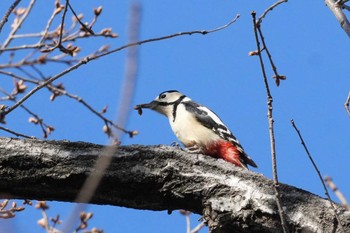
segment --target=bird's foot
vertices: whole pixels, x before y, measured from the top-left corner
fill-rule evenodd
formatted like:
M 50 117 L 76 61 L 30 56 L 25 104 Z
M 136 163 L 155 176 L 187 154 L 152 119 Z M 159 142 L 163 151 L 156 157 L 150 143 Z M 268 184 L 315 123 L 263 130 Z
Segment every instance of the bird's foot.
M 199 154 L 201 153 L 201 149 L 196 145 L 191 145 L 193 146 L 189 146 L 184 149 L 186 152 L 194 154 Z
M 174 142 L 170 144 L 170 146 L 175 147 L 182 150 L 183 149 L 179 143 L 175 142 Z

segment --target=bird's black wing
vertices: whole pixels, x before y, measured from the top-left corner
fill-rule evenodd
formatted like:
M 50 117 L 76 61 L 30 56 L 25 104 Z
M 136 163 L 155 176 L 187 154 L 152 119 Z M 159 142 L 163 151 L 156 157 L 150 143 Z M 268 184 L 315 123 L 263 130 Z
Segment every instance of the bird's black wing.
M 195 118 L 204 126 L 210 129 L 215 133 L 221 138 L 232 143 L 244 156 L 242 158 L 244 163 L 250 165 L 254 167 L 258 167 L 257 166 L 253 160 L 246 154 L 243 148 L 239 142 L 236 138 L 231 132 L 224 124 L 220 118 L 212 111 L 208 108 L 192 101 L 185 101 L 181 103 L 185 106 L 185 107 L 187 111 L 192 112 Z M 214 121 L 213 117 L 215 117 L 219 120 Z
M 238 141 L 217 115 L 212 111 L 206 107 L 204 106 L 191 101 L 185 101 L 187 102 L 182 102 L 188 111 L 193 113 L 194 117 L 204 126 L 212 130 L 219 136 L 223 139 L 231 142 L 235 145 L 240 146 L 240 144 Z M 220 121 L 215 121 L 213 118 L 214 115 Z

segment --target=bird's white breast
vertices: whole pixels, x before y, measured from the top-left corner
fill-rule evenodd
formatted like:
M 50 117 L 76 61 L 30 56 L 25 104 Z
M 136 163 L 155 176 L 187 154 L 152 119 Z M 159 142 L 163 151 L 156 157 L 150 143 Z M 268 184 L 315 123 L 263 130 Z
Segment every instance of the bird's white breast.
M 199 123 L 191 112 L 188 112 L 182 104 L 180 104 L 177 109 L 175 121 L 173 120 L 173 116 L 169 117 L 169 121 L 172 129 L 175 134 L 180 141 L 185 145 L 193 144 L 193 142 L 200 145 L 206 145 L 210 142 L 221 139 L 221 138 L 210 129 L 206 127 Z

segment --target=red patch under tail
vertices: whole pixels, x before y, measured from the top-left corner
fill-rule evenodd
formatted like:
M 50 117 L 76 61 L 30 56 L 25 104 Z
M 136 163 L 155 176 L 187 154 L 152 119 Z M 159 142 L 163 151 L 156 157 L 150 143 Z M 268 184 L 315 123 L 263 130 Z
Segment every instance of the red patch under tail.
M 240 156 L 241 157 L 242 156 L 240 151 L 231 143 L 227 141 L 218 141 L 213 143 L 205 148 L 204 153 L 213 157 L 220 158 L 221 158 L 235 165 L 240 167 L 247 168 L 247 166 L 241 162 Z

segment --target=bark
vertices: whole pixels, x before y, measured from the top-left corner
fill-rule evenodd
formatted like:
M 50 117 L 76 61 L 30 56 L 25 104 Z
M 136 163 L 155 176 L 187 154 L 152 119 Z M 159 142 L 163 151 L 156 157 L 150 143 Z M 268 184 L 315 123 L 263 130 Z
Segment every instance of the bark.
M 188 154 L 176 147 L 131 145 L 133 146 L 121 146 L 113 157 L 112 162 L 105 174 L 98 189 L 90 203 L 120 206 L 138 209 L 159 210 L 169 210 L 185 209 L 202 215 L 212 233 L 231 232 L 282 232 L 273 189 L 273 181 L 255 172 L 240 169 L 222 160 L 218 160 L 207 156 Z M 6 138 L 0 138 L 0 198 L 8 198 L 50 200 L 73 202 L 87 175 L 93 170 L 95 161 L 103 149 L 100 145 L 81 142 L 25 140 Z M 291 232 L 341 232 L 334 215 L 334 211 L 327 200 L 306 191 L 281 183 L 280 190 L 282 204 L 285 210 L 288 226 Z M 350 233 L 350 213 L 340 206 L 335 205 L 345 230 Z
M 340 25 L 350 38 L 350 23 L 344 13 L 342 9 L 342 4 L 345 4 L 343 3 L 338 3 L 337 4 L 338 0 L 325 0 L 325 2 L 328 7 L 332 12 L 336 18 Z

